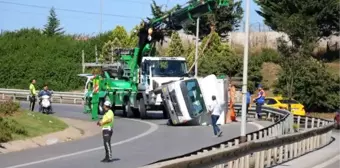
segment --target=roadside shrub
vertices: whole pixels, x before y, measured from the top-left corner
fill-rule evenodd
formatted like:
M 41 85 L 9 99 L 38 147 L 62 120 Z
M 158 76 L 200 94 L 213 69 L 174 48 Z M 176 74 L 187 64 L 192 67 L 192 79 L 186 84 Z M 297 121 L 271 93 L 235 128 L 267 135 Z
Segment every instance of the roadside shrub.
M 0 102 L 0 115 L 11 115 L 18 111 L 20 107 L 19 103 L 14 102 L 10 100 L 8 100 L 4 102 Z
M 27 130 L 17 122 L 14 120 L 2 117 L 0 117 L 0 143 L 11 141 L 13 138 L 13 136 L 11 135 L 16 134 L 26 135 L 28 134 Z
M 269 48 L 265 48 L 260 51 L 262 52 L 258 52 L 251 56 L 250 58 L 256 65 L 261 67 L 264 62 L 266 62 L 279 63 L 280 59 L 280 55 L 279 54 L 276 50 Z
M 14 32 L 7 32 L 0 34 L 0 66 L 0 71 L 5 73 L 0 73 L 0 88 L 5 88 L 28 89 L 30 81 L 33 79 L 37 79 L 37 90 L 42 89 L 43 84 L 47 83 L 50 89 L 61 91 L 68 91 L 76 89 L 84 85 L 83 79 L 77 76 L 78 73 L 82 73 L 81 64 L 82 61 L 81 54 L 84 48 L 86 62 L 90 62 L 94 61 L 95 50 L 94 49 L 96 44 L 100 51 L 102 45 L 101 41 L 109 35 L 93 37 L 85 41 L 75 40 L 72 36 L 66 35 L 49 37 L 45 35 L 38 29 L 22 29 Z

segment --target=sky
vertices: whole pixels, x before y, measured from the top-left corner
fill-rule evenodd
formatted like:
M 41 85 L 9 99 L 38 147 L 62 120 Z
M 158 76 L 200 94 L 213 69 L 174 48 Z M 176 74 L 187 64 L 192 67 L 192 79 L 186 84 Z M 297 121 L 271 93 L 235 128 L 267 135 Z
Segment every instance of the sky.
M 67 33 L 74 34 L 81 34 L 94 35 L 102 31 L 102 32 L 114 29 L 115 26 L 120 25 L 124 26 L 129 31 L 136 25 L 140 23 L 141 19 L 151 16 L 150 4 L 151 0 L 4 0 L 0 0 L 0 30 L 9 30 L 11 31 L 23 28 L 43 28 L 47 21 L 47 16 L 49 15 L 49 11 L 52 6 L 56 9 L 57 16 L 60 21 L 61 25 Z M 250 13 L 250 24 L 263 24 L 263 19 L 254 11 L 260 8 L 251 0 Z M 169 9 L 176 4 L 184 4 L 188 0 L 156 0 L 157 4 L 162 4 L 167 5 Z M 102 23 L 101 20 L 100 11 L 101 1 L 102 1 Z M 242 2 L 242 7 L 245 8 L 245 1 Z

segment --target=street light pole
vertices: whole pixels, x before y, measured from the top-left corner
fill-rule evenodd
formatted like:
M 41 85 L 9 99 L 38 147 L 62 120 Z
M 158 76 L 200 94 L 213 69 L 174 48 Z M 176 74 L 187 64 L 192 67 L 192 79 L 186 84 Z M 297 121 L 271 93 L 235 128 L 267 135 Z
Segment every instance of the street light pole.
M 245 15 L 245 30 L 246 38 L 244 44 L 244 50 L 243 69 L 243 76 L 242 95 L 242 108 L 241 127 L 241 142 L 245 142 L 246 140 L 246 107 L 247 109 L 246 104 L 247 94 L 246 96 L 247 91 L 248 67 L 249 40 L 249 16 L 250 0 L 246 0 L 246 3 L 245 8 L 246 6 Z
M 102 18 L 103 4 L 103 0 L 100 0 L 100 34 L 102 31 Z
M 196 42 L 195 55 L 195 77 L 197 77 L 198 71 L 198 60 L 197 62 L 198 58 L 198 48 L 199 32 L 199 23 L 200 19 L 198 16 L 196 26 L 196 40 L 195 38 Z

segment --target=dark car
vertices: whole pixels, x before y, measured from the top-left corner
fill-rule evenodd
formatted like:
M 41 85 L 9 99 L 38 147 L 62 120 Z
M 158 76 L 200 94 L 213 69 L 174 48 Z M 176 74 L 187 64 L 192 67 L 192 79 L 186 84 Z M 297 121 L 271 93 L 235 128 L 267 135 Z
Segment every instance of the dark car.
M 340 109 L 338 110 L 337 111 L 334 118 L 334 125 L 336 129 L 340 129 Z

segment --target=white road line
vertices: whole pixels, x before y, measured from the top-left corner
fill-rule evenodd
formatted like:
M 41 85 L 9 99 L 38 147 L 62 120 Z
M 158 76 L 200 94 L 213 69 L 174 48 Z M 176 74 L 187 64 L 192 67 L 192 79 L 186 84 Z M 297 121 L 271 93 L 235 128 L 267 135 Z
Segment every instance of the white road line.
M 60 159 L 72 156 L 78 155 L 95 151 L 100 150 L 101 150 L 105 147 L 102 146 L 100 147 L 98 147 L 80 151 L 72 153 L 62 155 L 45 159 L 31 162 L 26 163 L 12 166 L 5 168 L 16 168 L 34 165 L 37 164 L 43 163 Z M 115 146 L 130 142 L 137 139 L 141 138 L 152 133 L 158 129 L 158 125 L 155 124 L 150 122 L 139 120 L 123 118 L 123 119 L 128 120 L 135 121 L 143 123 L 150 125 L 150 128 L 145 132 L 134 137 L 114 143 L 110 144 L 113 146 L 111 147 Z
M 259 129 L 257 130 L 259 130 L 264 128 L 265 127 L 260 124 L 253 122 L 249 122 L 247 123 L 255 126 Z
M 320 164 L 313 167 L 314 168 L 323 168 L 327 167 L 327 166 L 332 164 L 337 161 L 340 162 L 340 154 L 336 156 Z

